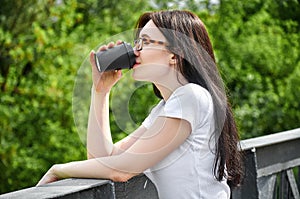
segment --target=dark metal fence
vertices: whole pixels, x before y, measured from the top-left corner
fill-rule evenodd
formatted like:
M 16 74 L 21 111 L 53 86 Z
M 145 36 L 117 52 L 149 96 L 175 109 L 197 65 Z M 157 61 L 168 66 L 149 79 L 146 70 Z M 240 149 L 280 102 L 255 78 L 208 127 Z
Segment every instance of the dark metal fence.
M 299 169 L 300 165 L 300 128 L 288 131 L 274 134 L 251 139 L 241 141 L 242 150 L 245 151 L 245 175 L 244 182 L 242 186 L 233 190 L 232 197 L 234 199 L 299 199 L 300 179 L 300 173 Z

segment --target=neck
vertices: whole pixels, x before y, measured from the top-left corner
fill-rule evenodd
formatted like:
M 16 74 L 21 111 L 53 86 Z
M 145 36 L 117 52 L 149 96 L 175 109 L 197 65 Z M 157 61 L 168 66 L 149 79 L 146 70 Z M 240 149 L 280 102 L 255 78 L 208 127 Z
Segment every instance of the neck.
M 173 92 L 178 88 L 188 83 L 188 81 L 182 76 L 178 77 L 172 79 L 169 79 L 169 81 L 165 81 L 162 83 L 155 83 L 156 88 L 157 87 L 161 94 L 165 102 L 166 101 L 167 101 Z

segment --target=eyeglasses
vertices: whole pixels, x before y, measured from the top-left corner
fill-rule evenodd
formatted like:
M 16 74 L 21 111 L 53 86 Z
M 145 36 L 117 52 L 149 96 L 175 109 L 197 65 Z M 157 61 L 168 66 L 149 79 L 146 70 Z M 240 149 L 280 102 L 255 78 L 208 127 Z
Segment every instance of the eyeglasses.
M 150 38 L 146 38 L 142 37 L 144 38 L 139 38 L 136 40 L 134 40 L 134 44 L 135 48 L 137 51 L 141 51 L 143 49 L 143 45 L 146 44 L 146 45 L 152 43 L 154 44 L 167 46 L 166 42 L 156 40 L 148 39 Z

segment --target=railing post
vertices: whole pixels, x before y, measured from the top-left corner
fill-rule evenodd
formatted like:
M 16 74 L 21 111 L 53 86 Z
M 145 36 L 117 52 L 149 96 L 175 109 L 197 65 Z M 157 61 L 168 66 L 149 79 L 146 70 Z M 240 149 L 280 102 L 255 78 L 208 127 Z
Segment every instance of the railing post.
M 297 169 L 298 174 L 297 178 L 298 182 L 297 180 L 298 186 L 298 190 L 300 190 L 300 166 L 298 166 Z
M 244 152 L 245 158 L 244 162 L 245 174 L 242 186 L 240 187 L 234 188 L 232 191 L 232 199 L 240 199 L 244 198 L 251 199 L 257 199 L 258 197 L 257 180 L 257 164 L 255 148 L 251 149 Z

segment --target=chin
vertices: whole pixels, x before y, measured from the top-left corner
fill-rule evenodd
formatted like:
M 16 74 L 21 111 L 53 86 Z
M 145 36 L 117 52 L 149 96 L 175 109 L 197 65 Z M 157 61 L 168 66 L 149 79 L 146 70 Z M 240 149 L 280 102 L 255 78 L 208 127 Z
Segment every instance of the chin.
M 164 79 L 168 74 L 170 71 L 169 72 L 169 67 L 165 67 L 165 65 L 154 63 L 150 63 L 152 64 L 141 64 L 136 67 L 133 68 L 132 77 L 134 79 L 138 81 L 156 82 L 157 81 Z
M 138 74 L 140 73 L 135 70 L 137 69 L 134 69 L 132 73 L 132 78 L 137 81 L 147 81 L 145 78 L 145 76 L 144 78 L 142 74 Z

